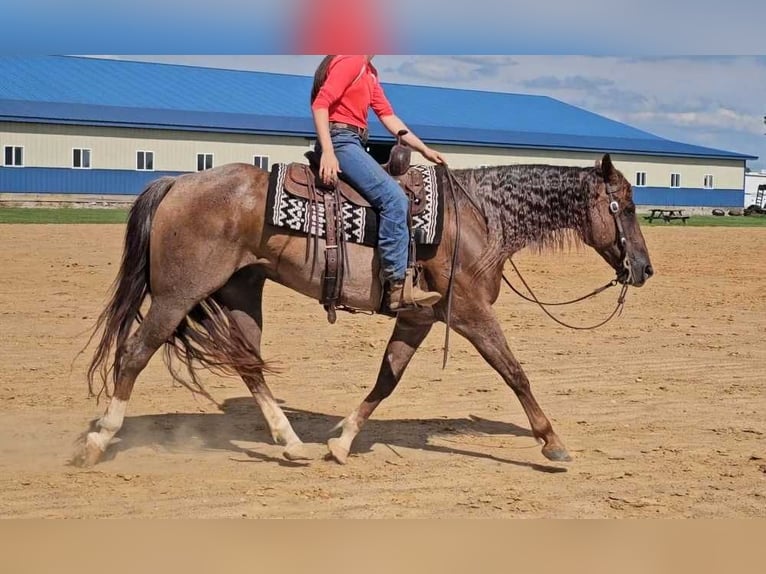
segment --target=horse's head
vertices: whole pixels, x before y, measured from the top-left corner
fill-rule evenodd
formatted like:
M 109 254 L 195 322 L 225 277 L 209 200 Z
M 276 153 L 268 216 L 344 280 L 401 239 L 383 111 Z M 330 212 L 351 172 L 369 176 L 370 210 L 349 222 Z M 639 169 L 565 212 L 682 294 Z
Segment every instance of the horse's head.
M 631 185 L 613 165 L 609 155 L 605 154 L 601 160 L 596 162 L 596 177 L 590 181 L 588 212 L 589 225 L 584 231 L 584 241 L 596 250 L 615 270 L 619 282 L 641 287 L 654 273 L 644 239 L 636 215 L 635 206 L 633 202 Z

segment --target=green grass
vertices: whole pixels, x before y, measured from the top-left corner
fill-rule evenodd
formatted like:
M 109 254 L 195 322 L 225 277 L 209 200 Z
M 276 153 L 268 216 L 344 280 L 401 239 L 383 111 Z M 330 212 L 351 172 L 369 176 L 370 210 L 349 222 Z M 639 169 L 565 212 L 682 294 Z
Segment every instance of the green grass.
M 127 219 L 127 209 L 71 208 L 0 208 L 0 224 L 16 223 L 21 224 L 71 224 L 94 223 L 100 224 L 105 223 L 125 223 Z
M 659 219 L 655 219 L 651 223 L 644 219 L 644 215 L 638 215 L 641 226 L 662 227 L 680 226 L 713 227 L 766 227 L 766 215 L 736 216 L 729 216 L 695 215 L 690 217 L 685 224 L 680 220 L 674 220 L 668 223 Z

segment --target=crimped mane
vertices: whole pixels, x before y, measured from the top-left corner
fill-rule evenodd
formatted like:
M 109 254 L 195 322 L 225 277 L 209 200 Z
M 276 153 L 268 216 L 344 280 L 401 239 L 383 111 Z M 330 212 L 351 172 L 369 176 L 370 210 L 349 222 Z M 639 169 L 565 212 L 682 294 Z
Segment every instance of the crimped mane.
M 478 276 L 490 268 L 505 261 L 510 254 L 525 246 L 537 252 L 559 251 L 581 245 L 583 233 L 590 224 L 587 207 L 591 194 L 595 192 L 598 174 L 595 167 L 588 168 L 529 164 L 525 165 L 512 165 L 455 170 L 454 175 L 464 186 L 481 210 L 488 227 L 488 239 L 486 252 L 473 266 L 473 275 Z

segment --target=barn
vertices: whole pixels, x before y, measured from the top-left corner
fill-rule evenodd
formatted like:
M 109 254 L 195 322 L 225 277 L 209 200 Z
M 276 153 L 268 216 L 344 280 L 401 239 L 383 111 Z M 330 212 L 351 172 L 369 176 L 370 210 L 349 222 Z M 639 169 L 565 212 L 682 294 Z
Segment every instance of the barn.
M 275 162 L 300 161 L 313 144 L 314 132 L 308 101 L 312 78 L 303 76 L 80 57 L 0 57 L 0 146 L 4 150 L 0 171 L 0 201 L 96 201 L 110 199 L 129 201 L 153 178 L 205 169 L 231 162 L 248 162 L 268 169 Z M 645 206 L 740 207 L 744 204 L 746 162 L 757 157 L 668 140 L 549 97 L 385 83 L 386 91 L 397 112 L 426 143 L 446 154 L 453 168 L 514 163 L 543 163 L 559 165 L 591 165 L 603 152 L 610 152 L 617 166 L 633 184 L 636 203 Z M 380 159 L 386 156 L 393 139 L 373 117 L 370 126 L 369 152 Z

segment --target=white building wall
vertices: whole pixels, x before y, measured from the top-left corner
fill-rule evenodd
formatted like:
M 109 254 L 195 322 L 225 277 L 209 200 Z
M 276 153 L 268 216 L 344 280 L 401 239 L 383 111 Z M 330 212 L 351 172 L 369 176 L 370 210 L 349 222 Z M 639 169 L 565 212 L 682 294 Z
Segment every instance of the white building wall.
M 276 162 L 304 161 L 303 155 L 310 147 L 312 139 L 288 136 L 271 136 L 146 129 L 0 122 L 0 145 L 23 146 L 25 166 L 72 168 L 72 148 L 91 149 L 91 169 L 136 169 L 136 151 L 154 151 L 154 171 L 196 171 L 198 153 L 213 153 L 215 166 L 235 162 L 252 163 L 254 155 L 268 156 L 270 165 Z M 611 155 L 616 166 L 632 184 L 636 184 L 636 172 L 646 172 L 646 187 L 669 187 L 671 173 L 680 173 L 680 188 L 702 188 L 705 174 L 713 175 L 713 189 L 743 189 L 744 161 L 730 160 L 658 157 L 616 153 Z M 445 154 L 451 167 L 460 168 L 521 163 L 537 163 L 558 165 L 589 166 L 602 156 L 598 153 L 515 149 L 450 145 L 433 146 Z M 419 154 L 413 153 L 413 162 L 424 162 Z
M 0 145 L 24 146 L 24 166 L 72 168 L 72 149 L 77 148 L 91 149 L 91 169 L 110 169 L 131 170 L 136 169 L 136 151 L 154 151 L 154 171 L 195 171 L 197 167 L 197 153 L 210 153 L 214 154 L 214 165 L 236 162 L 252 163 L 254 155 L 269 156 L 269 163 L 300 161 L 309 147 L 309 139 L 283 136 L 267 136 L 240 134 L 223 134 L 165 130 L 36 124 L 0 122 Z

